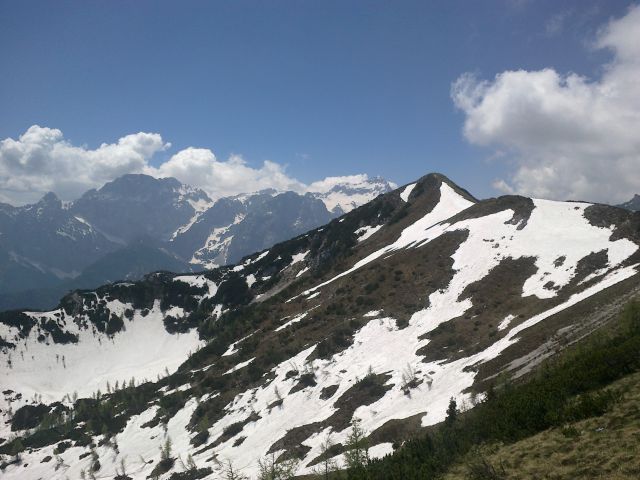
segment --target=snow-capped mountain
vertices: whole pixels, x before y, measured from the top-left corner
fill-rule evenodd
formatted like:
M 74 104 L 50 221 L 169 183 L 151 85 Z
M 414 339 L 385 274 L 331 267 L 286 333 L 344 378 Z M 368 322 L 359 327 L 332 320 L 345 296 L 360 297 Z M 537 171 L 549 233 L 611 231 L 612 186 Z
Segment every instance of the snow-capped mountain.
M 72 288 L 94 288 L 97 283 L 84 281 L 89 278 L 101 278 L 105 281 L 140 278 L 138 273 L 171 268 L 188 271 L 234 263 L 244 256 L 326 223 L 343 211 L 337 201 L 347 210 L 391 189 L 390 184 L 380 179 L 369 180 L 364 176 L 347 177 L 341 184 L 332 179 L 323 188 L 315 183 L 314 193 L 263 191 L 212 201 L 204 191 L 187 186 L 172 178 L 157 179 L 146 175 L 124 175 L 96 190 L 89 190 L 77 200 L 65 205 L 51 192 L 36 204 L 20 207 L 0 205 L 0 266 L 0 309 L 23 307 L 39 308 L 51 306 L 51 298 L 55 298 Z M 134 268 L 109 268 L 110 264 L 124 266 L 132 258 L 129 247 L 133 243 L 139 252 L 146 245 L 148 249 Z M 100 273 L 99 267 L 108 267 Z M 104 262 L 107 254 L 113 255 Z
M 430 174 L 411 184 L 385 194 L 327 224 L 230 265 L 198 274 L 153 274 L 138 282 L 114 284 L 66 296 L 57 309 L 47 312 L 11 312 L 0 315 L 1 383 L 3 479 L 104 477 L 168 479 L 189 468 L 201 478 L 215 478 L 229 462 L 246 475 L 256 474 L 259 460 L 272 454 L 277 461 L 295 457 L 299 474 L 309 473 L 321 458 L 322 445 L 330 434 L 335 447 L 330 453 L 340 463 L 352 420 L 357 417 L 369 441 L 369 455 L 376 458 L 392 451 L 392 444 L 444 419 L 450 398 L 470 408 L 498 376 L 521 376 L 548 357 L 612 319 L 621 301 L 640 291 L 640 214 L 609 206 L 508 196 L 480 201 L 439 174 Z
M 380 177 L 375 177 L 370 179 L 367 175 L 353 175 L 342 177 L 329 177 L 322 181 L 315 182 L 307 189 L 312 196 L 322 201 L 330 212 L 339 215 L 349 212 L 355 208 L 372 200 L 378 196 L 397 188 L 397 185 Z
M 274 244 L 305 232 L 313 228 L 326 223 L 335 216 L 328 211 L 322 201 L 309 194 L 303 195 L 292 192 L 279 193 L 272 191 L 266 191 L 237 198 L 224 198 L 218 201 L 198 218 L 190 227 L 173 238 L 170 245 L 172 250 L 190 259 L 191 263 L 201 268 L 210 268 L 236 262 L 249 253 L 262 250 Z

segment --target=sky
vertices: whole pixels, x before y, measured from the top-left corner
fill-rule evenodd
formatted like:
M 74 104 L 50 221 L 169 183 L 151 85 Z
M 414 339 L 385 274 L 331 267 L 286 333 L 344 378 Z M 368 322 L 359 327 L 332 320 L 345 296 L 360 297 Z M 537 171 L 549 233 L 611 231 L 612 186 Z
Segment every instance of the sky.
M 206 190 L 213 198 L 269 187 L 304 191 L 325 177 L 381 176 L 400 185 L 437 170 L 481 198 L 511 193 L 554 199 L 578 199 L 619 204 L 640 191 L 640 13 L 637 2 L 617 0 L 371 1 L 101 1 L 0 1 L 0 201 L 17 205 L 35 201 L 49 190 L 68 201 L 127 172 L 173 177 Z

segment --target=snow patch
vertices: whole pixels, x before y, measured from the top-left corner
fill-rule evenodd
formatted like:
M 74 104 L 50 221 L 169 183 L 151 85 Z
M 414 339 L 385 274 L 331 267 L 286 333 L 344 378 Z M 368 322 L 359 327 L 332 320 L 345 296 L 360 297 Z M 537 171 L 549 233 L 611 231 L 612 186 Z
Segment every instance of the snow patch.
M 361 242 L 367 239 L 377 232 L 384 225 L 379 225 L 377 226 L 367 226 L 359 228 L 354 232 L 358 238 L 357 239 L 358 242 Z
M 405 187 L 401 193 L 400 192 L 400 197 L 404 202 L 408 202 L 408 199 L 411 193 L 415 187 L 417 183 L 413 183 Z
M 252 358 L 244 362 L 242 362 L 236 365 L 230 369 L 226 371 L 223 375 L 227 375 L 232 373 L 243 368 L 251 363 L 255 358 L 255 357 Z

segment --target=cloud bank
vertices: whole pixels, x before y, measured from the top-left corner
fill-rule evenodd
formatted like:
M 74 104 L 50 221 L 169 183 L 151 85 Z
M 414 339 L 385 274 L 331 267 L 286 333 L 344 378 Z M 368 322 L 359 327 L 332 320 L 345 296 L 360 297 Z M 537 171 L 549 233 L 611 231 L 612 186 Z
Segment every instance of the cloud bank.
M 284 167 L 277 163 L 266 160 L 260 168 L 251 168 L 240 155 L 232 155 L 227 161 L 219 161 L 211 150 L 190 147 L 175 154 L 158 168 L 148 167 L 143 172 L 156 177 L 173 177 L 189 185 L 201 188 L 214 198 L 271 188 L 282 190 L 302 191 L 306 188 L 304 184 L 286 174 Z
M 640 5 L 630 8 L 625 16 L 611 21 L 600 30 L 593 43 L 594 48 L 612 51 L 612 61 L 604 66 L 600 79 L 592 80 L 574 73 L 562 74 L 550 68 L 538 71 L 507 71 L 500 73 L 492 80 L 481 80 L 471 74 L 464 74 L 453 83 L 451 93 L 455 106 L 465 113 L 464 136 L 473 144 L 493 148 L 500 158 L 507 160 L 514 168 L 509 178 L 496 180 L 494 187 L 504 192 L 556 199 L 580 199 L 616 203 L 627 200 L 640 191 L 640 71 Z
M 16 140 L 9 138 L 0 141 L 0 200 L 14 204 L 21 204 L 37 200 L 43 193 L 54 191 L 65 199 L 76 198 L 87 189 L 104 183 L 126 173 L 141 172 L 147 167 L 149 159 L 156 153 L 169 147 L 158 134 L 140 133 L 125 136 L 112 144 L 103 144 L 93 150 L 72 145 L 64 139 L 63 133 L 57 129 L 46 128 L 34 125 Z
M 251 167 L 237 154 L 224 161 L 219 161 L 210 149 L 190 148 L 179 151 L 158 167 L 153 166 L 150 162 L 154 155 L 168 149 L 171 145 L 163 140 L 160 134 L 141 132 L 123 137 L 114 143 L 101 145 L 95 149 L 71 145 L 60 130 L 34 125 L 16 139 L 8 138 L 0 141 L 0 201 L 16 205 L 35 202 L 46 192 L 53 191 L 64 200 L 74 200 L 90 188 L 99 188 L 105 183 L 127 173 L 144 173 L 158 178 L 174 177 L 184 183 L 203 189 L 214 199 L 224 196 L 270 188 L 281 190 L 306 191 L 306 185 L 287 174 L 283 165 L 266 160 L 259 169 Z

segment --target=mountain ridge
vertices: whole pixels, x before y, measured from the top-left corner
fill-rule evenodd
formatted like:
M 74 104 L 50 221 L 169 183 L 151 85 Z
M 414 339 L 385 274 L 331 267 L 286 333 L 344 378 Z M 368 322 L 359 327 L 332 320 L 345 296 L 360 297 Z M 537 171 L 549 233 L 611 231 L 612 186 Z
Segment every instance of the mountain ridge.
M 634 211 L 640 211 L 640 196 L 639 194 L 635 194 L 633 198 L 630 200 L 624 203 L 617 205 L 618 207 L 623 208 Z
M 103 475 L 115 474 L 118 459 L 126 458 L 128 475 L 144 479 L 159 463 L 159 446 L 169 436 L 178 455 L 192 455 L 197 466 L 218 471 L 216 460 L 229 460 L 248 473 L 256 472 L 258 459 L 273 453 L 276 459 L 299 458 L 299 473 L 308 473 L 321 454 L 321 444 L 330 432 L 335 444 L 344 446 L 352 420 L 357 417 L 371 442 L 370 455 L 376 458 L 392 451 L 392 444 L 409 433 L 443 420 L 451 396 L 461 404 L 483 394 L 497 375 L 521 375 L 540 361 L 609 321 L 608 305 L 639 291 L 640 214 L 612 207 L 575 202 L 558 202 L 510 196 L 478 201 L 443 176 L 432 174 L 384 195 L 320 227 L 246 257 L 236 264 L 196 274 L 155 273 L 138 282 L 110 285 L 65 296 L 58 309 L 50 312 L 11 312 L 0 316 L 4 359 L 12 353 L 12 368 L 2 380 L 12 391 L 3 401 L 17 407 L 31 401 L 21 378 L 35 370 L 33 362 L 48 362 L 68 390 L 85 388 L 80 397 L 96 392 L 71 380 L 77 360 L 58 367 L 51 357 L 85 345 L 115 344 L 126 358 L 129 331 L 144 321 L 156 326 L 152 344 L 173 345 L 170 376 L 153 377 L 163 369 L 150 350 L 135 374 L 142 385 L 106 394 L 99 404 L 107 416 L 97 416 L 67 399 L 63 404 L 74 411 L 75 420 L 65 420 L 77 438 L 60 456 L 68 467 L 62 473 L 39 461 L 54 445 L 69 439 L 67 433 L 55 433 L 45 444 L 24 432 L 22 442 L 34 451 L 21 453 L 28 467 L 6 467 L 7 479 L 25 472 L 62 478 L 90 467 L 86 445 L 93 441 Z M 119 447 L 117 454 L 106 444 L 98 445 L 102 432 Z M 37 388 L 47 403 L 58 398 L 43 387 Z M 19 358 L 27 343 L 35 360 Z M 0 453 L 8 453 L 16 444 L 0 444 Z M 109 370 L 121 368 L 116 358 L 110 357 Z M 101 376 L 102 393 L 106 380 L 124 376 Z M 134 394 L 145 401 L 122 400 Z M 334 459 L 344 460 L 338 446 Z M 14 398 L 21 389 L 26 392 L 22 399 Z M 139 455 L 155 463 L 140 463 Z M 580 323 L 573 316 L 583 311 Z
M 73 286 L 82 287 L 83 271 L 108 254 L 119 252 L 125 256 L 126 246 L 146 237 L 153 244 L 157 244 L 184 263 L 182 271 L 233 263 L 243 256 L 327 222 L 337 214 L 329 212 L 317 194 L 300 194 L 275 191 L 241 195 L 242 199 L 224 198 L 212 201 L 204 191 L 183 184 L 173 178 L 157 179 L 143 174 L 128 174 L 109 182 L 99 189 L 89 190 L 76 201 L 64 203 L 53 193 L 47 193 L 37 204 L 15 207 L 5 204 L 0 209 L 0 309 L 23 307 L 42 308 L 50 305 L 51 292 L 63 292 L 74 277 L 79 279 Z M 177 267 L 168 257 L 162 259 L 156 255 L 157 262 L 147 263 L 148 271 Z M 115 281 L 122 277 L 133 277 L 133 273 L 120 269 L 117 276 L 104 276 L 105 280 Z M 377 178 L 369 191 L 369 197 L 378 193 L 385 183 Z M 154 246 L 144 255 L 149 259 L 154 256 Z M 358 202 L 364 199 L 361 184 Z M 251 233 L 261 228 L 259 237 Z M 277 216 L 287 220 L 273 222 Z

